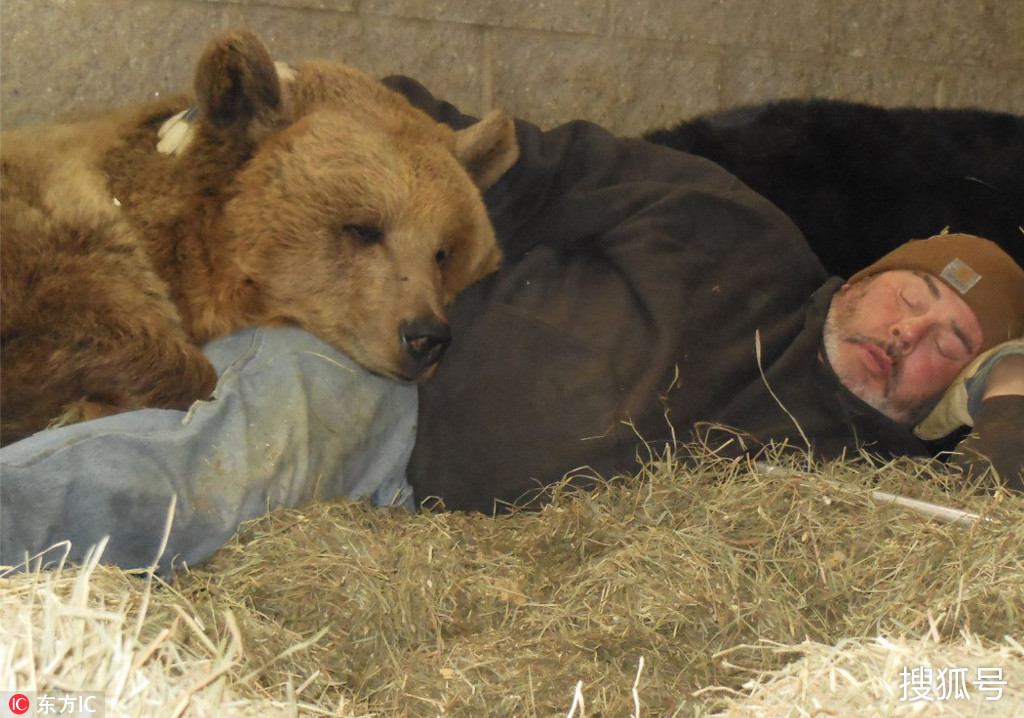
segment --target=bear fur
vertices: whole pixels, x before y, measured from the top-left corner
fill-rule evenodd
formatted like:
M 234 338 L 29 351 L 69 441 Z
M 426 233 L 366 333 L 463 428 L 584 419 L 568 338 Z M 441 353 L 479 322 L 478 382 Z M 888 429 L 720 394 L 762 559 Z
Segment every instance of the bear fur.
M 198 346 L 242 326 L 295 325 L 314 333 L 372 371 L 405 381 L 430 376 L 450 338 L 444 309 L 461 289 L 497 268 L 501 257 L 480 193 L 516 161 L 518 153 L 512 119 L 496 111 L 468 129 L 453 132 L 410 105 L 404 98 L 346 65 L 308 61 L 281 76 L 264 44 L 250 32 L 229 30 L 213 39 L 196 66 L 193 93 L 126 110 L 7 132 L 2 136 L 0 300 L 2 442 L 6 443 L 44 428 L 58 417 L 84 419 L 142 407 L 183 408 L 211 396 L 217 377 Z M 157 152 L 158 132 L 166 120 L 191 105 L 199 107 L 187 145 L 176 155 Z
M 928 237 L 948 230 L 982 236 L 994 241 L 1024 267 L 1024 116 L 976 110 L 889 108 L 832 100 L 780 100 L 707 115 L 644 135 L 650 141 L 704 157 L 718 163 L 788 214 L 801 230 L 831 274 L 848 277 L 908 240 Z

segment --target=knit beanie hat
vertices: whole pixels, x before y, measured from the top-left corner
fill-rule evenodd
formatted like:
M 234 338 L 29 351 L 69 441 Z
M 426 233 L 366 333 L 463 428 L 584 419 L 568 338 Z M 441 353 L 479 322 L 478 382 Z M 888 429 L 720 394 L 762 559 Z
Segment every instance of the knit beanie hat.
M 1024 270 L 996 244 L 986 239 L 964 234 L 946 234 L 927 239 L 911 240 L 892 251 L 873 264 L 858 272 L 849 279 L 850 284 L 878 273 L 893 270 L 914 270 L 928 273 L 940 279 L 954 290 L 975 313 L 983 333 L 982 352 L 1007 340 L 1021 337 L 1024 333 Z

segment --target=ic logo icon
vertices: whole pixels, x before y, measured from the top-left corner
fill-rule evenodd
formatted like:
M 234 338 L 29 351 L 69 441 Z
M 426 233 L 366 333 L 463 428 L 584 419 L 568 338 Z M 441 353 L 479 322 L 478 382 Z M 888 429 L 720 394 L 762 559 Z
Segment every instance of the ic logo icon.
M 18 693 L 10 697 L 9 704 L 9 708 L 11 712 L 17 715 L 23 715 L 29 710 L 30 706 L 29 698 L 23 694 Z

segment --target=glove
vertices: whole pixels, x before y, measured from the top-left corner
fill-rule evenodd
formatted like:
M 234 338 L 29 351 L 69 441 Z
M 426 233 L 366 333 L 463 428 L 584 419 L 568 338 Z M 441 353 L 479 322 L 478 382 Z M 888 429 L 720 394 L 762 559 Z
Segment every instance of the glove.
M 995 483 L 1017 492 L 1024 492 L 1024 396 L 1016 395 L 991 396 L 982 401 L 975 415 L 974 432 L 961 443 L 951 457 L 950 463 L 960 468 L 968 479 L 979 477 L 994 470 Z
M 931 440 L 943 438 L 962 426 L 975 426 L 975 418 L 981 406 L 986 380 L 993 367 L 1003 358 L 1012 354 L 1024 354 L 1024 337 L 1002 343 L 980 355 L 964 368 L 947 390 L 939 402 L 925 419 L 915 427 L 914 432 L 920 439 Z

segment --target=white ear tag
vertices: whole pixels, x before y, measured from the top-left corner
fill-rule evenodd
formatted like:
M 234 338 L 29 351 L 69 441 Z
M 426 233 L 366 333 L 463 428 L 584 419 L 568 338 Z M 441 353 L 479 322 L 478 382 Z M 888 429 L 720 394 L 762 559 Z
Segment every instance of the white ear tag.
M 198 108 L 191 107 L 176 114 L 167 120 L 158 131 L 159 141 L 157 145 L 157 152 L 166 155 L 180 155 L 189 144 L 192 134 L 192 121 L 198 114 Z
M 194 128 L 193 123 L 199 112 L 198 107 L 192 106 L 174 115 L 164 122 L 158 131 L 158 138 L 157 151 L 163 155 L 179 156 L 188 146 L 192 138 Z M 297 72 L 286 63 L 278 61 L 274 65 L 281 82 L 289 82 L 295 80 Z

